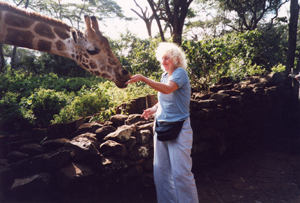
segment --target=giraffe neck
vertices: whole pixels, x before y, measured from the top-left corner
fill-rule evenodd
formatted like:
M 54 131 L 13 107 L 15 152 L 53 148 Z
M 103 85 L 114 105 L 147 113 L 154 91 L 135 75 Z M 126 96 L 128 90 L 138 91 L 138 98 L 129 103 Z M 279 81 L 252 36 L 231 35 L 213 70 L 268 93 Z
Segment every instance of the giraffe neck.
M 72 59 L 72 47 L 74 44 L 71 39 L 70 32 L 71 27 L 60 21 L 53 19 L 48 18 L 44 16 L 34 13 L 29 13 L 23 10 L 21 10 L 3 3 L 0 3 L 0 43 L 3 43 L 27 48 L 31 49 L 55 54 L 63 56 Z

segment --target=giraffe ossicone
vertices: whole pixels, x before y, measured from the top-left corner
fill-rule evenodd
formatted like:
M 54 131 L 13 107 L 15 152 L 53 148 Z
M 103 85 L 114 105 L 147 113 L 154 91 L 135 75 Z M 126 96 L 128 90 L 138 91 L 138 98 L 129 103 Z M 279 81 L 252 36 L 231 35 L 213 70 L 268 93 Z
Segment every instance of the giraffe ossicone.
M 107 38 L 103 36 L 99 29 L 98 20 L 94 17 L 84 16 L 86 26 L 86 30 L 83 32 L 69 26 L 63 22 L 40 14 L 23 10 L 10 5 L 4 2 L 0 2 L 0 43 L 18 46 L 40 51 L 54 54 L 69 58 L 77 62 L 81 67 L 94 74 L 112 81 L 120 88 L 126 87 L 126 83 L 131 77 L 129 73 L 121 64 L 117 58 L 113 53 L 108 42 Z

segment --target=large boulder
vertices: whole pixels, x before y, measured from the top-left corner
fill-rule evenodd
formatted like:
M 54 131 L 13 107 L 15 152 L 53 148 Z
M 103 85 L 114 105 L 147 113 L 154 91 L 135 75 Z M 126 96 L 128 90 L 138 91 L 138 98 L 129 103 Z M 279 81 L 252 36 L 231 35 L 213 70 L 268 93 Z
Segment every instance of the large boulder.
M 77 131 L 70 135 L 68 138 L 71 139 L 77 136 L 88 132 L 91 133 L 95 133 L 97 129 L 102 128 L 103 126 L 102 124 L 95 122 L 91 122 L 93 123 L 85 123 L 78 128 Z
M 18 200 L 22 200 L 22 201 L 31 199 L 33 197 L 41 195 L 45 193 L 49 190 L 51 181 L 51 175 L 47 173 L 39 173 L 41 174 L 37 174 L 30 176 L 19 178 L 14 180 L 14 182 L 10 188 L 9 193 L 12 199 Z
M 46 153 L 47 152 L 45 148 L 43 148 L 40 144 L 34 143 L 28 143 L 30 144 L 26 144 L 19 148 L 19 151 L 29 155 L 30 156 L 34 156 Z
M 127 125 L 131 125 L 140 121 L 145 121 L 145 119 L 143 118 L 141 118 L 141 114 L 133 114 L 129 115 L 129 116 L 127 120 L 125 120 L 125 124 Z
M 129 152 L 128 158 L 131 160 L 137 160 L 147 158 L 153 157 L 153 150 L 151 150 L 149 145 L 147 144 L 145 145 L 135 145 L 130 153 Z
M 133 127 L 132 126 L 124 125 L 120 127 L 116 130 L 117 131 L 111 133 L 104 137 L 103 141 L 111 140 L 121 143 L 128 141 L 130 139 L 133 129 Z
M 136 139 L 136 143 L 141 144 L 147 144 L 149 141 L 150 137 L 152 134 L 150 130 L 146 129 L 145 130 L 141 130 L 137 131 L 132 134 Z
M 41 145 L 46 149 L 53 151 L 57 150 L 64 147 L 66 144 L 70 142 L 70 140 L 66 138 L 60 138 L 58 139 L 49 140 L 42 142 L 42 144 Z
M 0 191 L 2 191 L 2 192 L 7 190 L 8 188 L 6 187 L 8 187 L 12 184 L 14 179 L 13 180 L 13 175 L 12 170 L 8 167 L 4 166 L 0 166 Z
M 17 151 L 13 151 L 9 152 L 6 156 L 6 157 L 9 163 L 13 163 L 29 158 L 29 155 L 28 154 Z
M 76 192 L 78 192 L 86 186 L 90 185 L 95 179 L 95 174 L 93 170 L 88 166 L 83 164 L 74 162 L 71 162 L 61 168 L 57 174 L 55 174 L 54 181 L 54 185 L 59 188 L 62 189 L 79 190 Z
M 119 126 L 124 125 L 125 120 L 129 119 L 128 118 L 128 115 L 122 114 L 117 114 L 112 116 L 111 115 L 110 121 L 114 123 L 112 124 L 117 127 Z
M 102 141 L 104 137 L 111 133 L 116 131 L 116 128 L 115 127 L 111 125 L 106 125 L 108 126 L 105 126 L 96 130 L 95 132 L 97 139 L 97 140 Z
M 76 161 L 80 161 L 81 160 L 87 156 L 99 156 L 99 154 L 100 154 L 98 150 L 100 145 L 96 137 L 96 134 L 92 133 L 86 133 L 84 134 L 78 135 L 78 136 L 74 138 L 68 143 L 67 143 L 65 147 L 72 152 L 72 159 Z
M 109 156 L 113 156 L 113 155 L 117 156 L 121 156 L 123 157 L 127 156 L 128 153 L 125 145 L 124 145 L 112 140 L 107 140 L 107 141 L 101 144 L 100 147 L 100 151 L 105 157 Z
M 47 173 L 52 172 L 58 169 L 65 164 L 70 160 L 70 151 L 67 150 L 62 148 L 62 149 L 57 151 L 28 158 L 17 162 L 10 165 L 11 168 L 15 177 L 18 178 L 33 175 L 39 173 Z

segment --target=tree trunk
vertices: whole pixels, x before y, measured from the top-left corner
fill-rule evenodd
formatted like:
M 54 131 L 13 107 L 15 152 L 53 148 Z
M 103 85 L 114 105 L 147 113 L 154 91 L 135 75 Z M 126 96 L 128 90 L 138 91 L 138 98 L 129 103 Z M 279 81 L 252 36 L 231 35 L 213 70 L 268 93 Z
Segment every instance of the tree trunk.
M 298 17 L 299 13 L 299 9 L 298 0 L 291 0 L 290 5 L 290 13 L 289 32 L 288 47 L 286 65 L 286 72 L 289 73 L 294 66 L 295 55 L 296 47 L 297 31 Z
M 159 17 L 158 16 L 155 9 L 153 3 L 155 3 L 151 0 L 147 0 L 152 10 L 156 21 L 158 26 L 161 38 L 162 41 L 165 42 L 164 32 L 163 32 Z
M 11 69 L 14 70 L 15 68 L 15 60 L 17 48 L 17 46 L 14 46 L 13 49 L 11 57 Z
M 3 73 L 5 65 L 5 62 L 4 59 L 5 61 L 3 51 L 3 46 L 1 42 L 0 45 L 0 73 Z
M 172 38 L 173 36 L 173 42 L 177 44 L 179 46 L 181 45 L 182 41 L 183 24 L 183 23 L 184 22 L 177 22 L 173 27 Z

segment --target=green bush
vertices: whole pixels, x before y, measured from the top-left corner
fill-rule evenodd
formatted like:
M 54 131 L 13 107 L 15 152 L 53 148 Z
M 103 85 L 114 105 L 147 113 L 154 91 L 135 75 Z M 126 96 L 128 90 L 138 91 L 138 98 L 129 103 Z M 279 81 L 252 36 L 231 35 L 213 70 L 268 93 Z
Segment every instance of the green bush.
M 76 92 L 80 90 L 83 86 L 90 87 L 106 80 L 104 78 L 96 77 L 89 77 L 85 78 L 79 77 L 72 78 L 66 77 L 60 77 L 56 74 L 52 73 L 42 76 L 30 76 L 26 77 L 25 74 L 19 71 L 16 71 L 13 77 L 9 74 L 4 74 L 0 76 L 1 83 L 0 85 L 0 89 L 2 93 L 9 92 L 20 93 L 20 98 L 24 97 L 28 97 L 35 92 L 36 89 L 41 88 L 48 89 L 52 89 L 56 91 L 61 91 Z
M 210 38 L 204 39 L 198 42 L 190 41 L 184 41 L 182 47 L 185 51 L 189 62 L 187 70 L 188 72 L 193 86 L 200 89 L 207 89 L 218 82 L 221 77 L 229 77 L 234 80 L 242 80 L 247 75 L 251 74 L 251 75 L 264 73 L 264 68 L 256 63 L 262 51 L 262 39 L 261 34 L 257 31 L 249 31 L 249 32 L 238 34 L 232 33 L 219 38 Z
M 87 89 L 83 87 L 76 97 L 73 99 L 71 103 L 64 108 L 56 115 L 54 115 L 54 119 L 50 122 L 55 123 L 65 123 L 76 119 L 80 117 L 85 117 L 94 115 L 96 113 L 100 112 L 105 109 L 109 108 L 109 99 L 107 95 L 103 93 L 102 89 L 97 88 L 93 88 Z
M 66 106 L 67 102 L 68 96 L 62 92 L 57 92 L 54 90 L 46 89 L 48 90 L 44 89 L 41 88 L 29 97 L 27 98 L 22 98 L 21 103 L 21 105 L 23 109 L 23 115 L 30 120 L 35 124 L 44 127 L 48 126 L 53 117 L 54 114 L 58 114 L 62 108 Z
M 19 131 L 25 131 L 31 128 L 32 127 L 29 123 L 29 121 L 25 118 L 24 118 L 18 101 L 19 93 L 6 92 L 0 101 L 0 125 L 2 126 L 2 130 L 5 132 L 12 133 L 10 134 L 15 133 Z
M 84 87 L 78 92 L 76 97 L 70 104 L 63 108 L 59 114 L 55 115 L 53 120 L 50 122 L 55 123 L 65 123 L 74 120 L 78 119 L 80 117 L 92 116 L 93 115 L 99 113 L 98 117 L 93 119 L 107 120 L 110 116 L 114 114 L 114 107 L 115 107 L 132 99 L 146 96 L 150 94 L 156 94 L 156 91 L 151 88 L 143 83 L 139 82 L 139 83 L 130 84 L 127 88 L 123 89 L 116 87 L 114 83 L 110 81 L 105 81 L 107 82 L 97 84 L 91 88 Z
M 285 71 L 286 67 L 286 66 L 281 64 L 280 62 L 279 64 L 278 64 L 275 66 L 271 68 L 272 72 L 272 73 L 281 72 Z
M 111 47 L 113 51 L 119 59 L 124 68 L 125 68 L 133 75 L 138 74 L 142 74 L 146 76 L 160 77 L 162 71 L 160 68 L 159 62 L 156 60 L 155 53 L 156 48 L 158 44 L 162 40 L 153 38 L 149 39 L 142 40 L 138 38 L 129 32 L 125 34 L 122 34 L 120 39 L 115 41 L 110 40 Z

